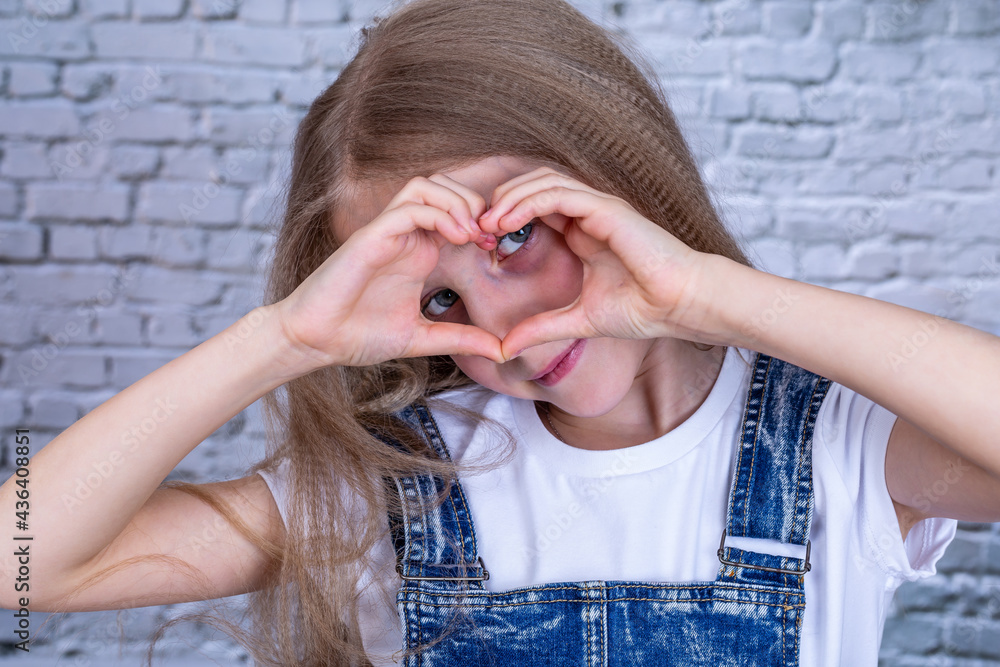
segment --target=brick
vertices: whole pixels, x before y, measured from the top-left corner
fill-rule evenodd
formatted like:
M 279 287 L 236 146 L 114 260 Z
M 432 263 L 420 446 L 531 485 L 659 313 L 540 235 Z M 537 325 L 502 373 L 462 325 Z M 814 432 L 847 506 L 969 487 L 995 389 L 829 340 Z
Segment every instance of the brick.
M 960 160 L 950 165 L 940 167 L 937 171 L 934 182 L 937 187 L 950 190 L 976 190 L 987 189 L 991 187 L 991 174 L 996 161 L 983 158 L 972 157 L 964 160 Z
M 189 305 L 204 305 L 218 301 L 221 297 L 224 287 L 222 282 L 206 275 L 187 271 L 173 270 L 150 266 L 144 266 L 137 269 L 138 277 L 125 288 L 128 299 L 161 303 L 177 303 Z
M 897 273 L 899 264 L 897 255 L 894 249 L 881 242 L 863 242 L 850 248 L 846 257 L 846 274 L 856 278 L 875 280 L 881 280 L 892 276 Z
M 7 428 L 13 427 L 18 429 L 23 424 L 25 409 L 22 392 L 16 391 L 0 390 L 0 427 Z
M 800 263 L 802 268 L 802 278 L 810 282 L 822 279 L 839 279 L 847 276 L 845 256 L 842 246 L 835 244 L 817 244 L 806 248 L 801 255 Z
M 253 184 L 267 181 L 269 169 L 269 153 L 264 151 L 253 151 L 245 149 L 226 149 L 218 164 L 219 170 L 215 176 L 228 182 L 237 183 Z
M 16 19 L 0 19 L 0 35 L 4 35 L 0 42 L 0 56 L 41 57 L 64 60 L 80 60 L 90 57 L 90 43 L 88 27 L 73 21 L 56 21 L 34 16 L 23 15 Z
M 46 155 L 46 147 L 44 143 L 36 142 L 20 142 L 12 141 L 5 144 L 3 148 L 4 159 L 0 165 L 0 175 L 11 178 L 29 179 L 40 178 L 44 179 L 51 178 L 53 173 Z
M 800 101 L 797 89 L 791 85 L 783 84 L 772 84 L 756 87 L 752 96 L 753 114 L 756 119 L 770 121 L 790 121 L 799 119 L 801 115 Z
M 899 258 L 901 274 L 917 277 L 926 277 L 944 271 L 945 267 L 945 261 L 936 245 L 925 241 L 902 241 L 895 244 Z
M 993 0 L 963 0 L 963 2 L 955 4 L 953 8 L 954 16 L 954 31 L 959 34 L 987 34 L 1000 30 L 1000 6 Z
M 959 75 L 973 77 L 985 76 L 994 74 L 1000 65 L 1000 49 L 994 40 L 984 40 L 980 42 L 975 42 L 968 40 L 960 42 L 949 40 L 948 41 L 927 46 L 925 57 L 929 68 L 934 72 L 943 76 L 952 77 Z
M 198 18 L 214 20 L 236 18 L 239 7 L 242 4 L 240 0 L 194 0 L 192 3 L 192 14 Z
M 804 167 L 800 168 L 801 178 L 799 185 L 799 193 L 813 195 L 851 194 L 856 192 L 854 180 L 849 170 L 841 166 L 819 166 L 817 167 Z
M 894 158 L 911 161 L 916 152 L 916 138 L 911 130 L 907 128 L 853 128 L 848 132 L 843 132 L 839 137 L 832 155 L 836 160 L 859 161 L 875 161 Z
M 883 202 L 885 227 L 888 231 L 909 236 L 922 236 L 934 238 L 940 235 L 947 235 L 951 233 L 947 225 L 948 217 L 948 206 L 946 202 L 932 200 L 916 199 L 897 200 L 889 197 Z
M 3 381 L 9 385 L 36 387 L 58 385 L 56 386 L 91 388 L 100 387 L 106 385 L 105 360 L 104 355 L 99 352 L 75 350 L 61 347 L 53 343 L 38 344 L 27 350 L 21 351 L 11 356 L 9 363 L 4 365 L 0 372 Z
M 863 37 L 865 28 L 865 20 L 864 7 L 857 4 L 844 4 L 837 2 L 818 2 L 814 4 L 817 12 L 817 36 L 824 41 L 840 42 L 845 41 L 858 41 Z
M 49 225 L 49 258 L 60 260 L 97 260 L 97 230 L 92 227 L 80 225 Z
M 717 6 L 713 8 L 713 16 L 711 26 L 712 34 L 719 36 L 744 35 L 758 33 L 762 22 L 761 9 L 756 3 L 737 2 Z
M 109 150 L 104 137 L 98 134 L 88 133 L 84 135 L 85 139 L 71 143 L 54 143 L 50 149 L 48 156 L 48 163 L 51 175 L 60 181 L 75 180 L 96 181 L 107 169 L 109 161 Z M 100 137 L 97 141 L 89 137 Z
M 927 619 L 913 615 L 908 615 L 903 619 L 887 619 L 884 626 L 882 640 L 882 645 L 906 646 L 908 652 L 920 654 L 927 653 L 940 647 L 942 642 L 942 630 L 938 619 L 934 618 Z
M 43 240 L 42 230 L 37 225 L 10 223 L 0 223 L 0 259 L 7 260 L 31 260 L 40 259 L 42 254 Z
M 873 4 L 868 8 L 867 35 L 873 41 L 898 41 L 943 34 L 948 24 L 948 5 L 943 2 L 893 2 Z
M 178 227 L 154 226 L 154 251 L 158 264 L 170 267 L 191 266 L 204 266 L 206 254 L 205 249 L 205 242 L 206 232 L 192 227 Z
M 16 97 L 29 96 L 41 96 L 50 95 L 55 92 L 55 86 L 57 67 L 49 63 L 10 63 L 10 78 L 8 86 L 8 94 Z
M 257 150 L 274 145 L 289 145 L 299 121 L 298 115 L 283 107 L 277 107 L 269 110 L 237 111 L 227 109 L 213 108 L 207 110 L 206 114 L 211 141 L 225 145 L 244 146 Z
M 914 77 L 920 62 L 922 52 L 912 47 L 859 44 L 845 44 L 841 53 L 841 69 L 844 75 L 850 79 L 886 82 L 897 81 Z
M 833 72 L 837 59 L 836 53 L 829 45 L 818 43 L 803 44 L 782 42 L 744 44 L 737 49 L 736 60 L 744 75 L 749 79 L 784 79 L 797 82 L 814 82 L 827 80 Z
M 292 21 L 299 24 L 320 23 L 335 23 L 341 21 L 344 17 L 344 10 L 340 3 L 329 0 L 297 0 L 292 9 Z
M 194 137 L 194 112 L 188 108 L 176 106 L 163 106 L 152 108 L 138 108 L 127 111 L 123 108 L 118 112 L 104 116 L 111 119 L 112 127 L 110 134 L 117 141 L 172 142 L 186 142 Z
M 827 155 L 833 145 L 833 136 L 830 131 L 822 128 L 801 128 L 782 130 L 774 130 L 766 128 L 751 128 L 736 134 L 737 154 L 768 159 L 797 158 L 818 158 Z
M 31 313 L 21 305 L 8 305 L 0 304 L 0 344 L 11 346 L 22 346 L 34 340 L 34 334 L 32 328 Z
M 68 64 L 63 67 L 61 87 L 61 92 L 68 97 L 80 101 L 89 101 L 105 93 L 110 89 L 113 82 L 113 77 L 106 64 L 82 63 L 80 64 Z
M 147 225 L 133 224 L 124 226 L 102 227 L 99 231 L 98 239 L 101 257 L 107 259 L 117 260 L 124 259 L 150 259 L 153 255 L 153 246 L 152 229 Z
M 903 191 L 907 188 L 907 171 L 903 163 L 896 162 L 884 162 L 859 171 L 856 176 L 856 192 L 867 195 L 890 194 Z
M 643 46 L 654 60 L 657 70 L 669 76 L 696 76 L 719 75 L 727 73 L 730 69 L 732 58 L 731 48 L 727 40 L 712 39 L 699 43 L 692 41 L 678 44 L 678 39 L 666 36 L 644 40 Z
M 143 343 L 141 332 L 142 318 L 138 314 L 121 312 L 101 312 L 97 315 L 94 335 L 95 342 L 106 345 L 129 345 L 136 346 Z
M 133 12 L 134 16 L 142 21 L 154 20 L 173 19 L 181 17 L 183 13 L 185 4 L 185 0 L 132 0 Z
M 297 30 L 282 28 L 258 27 L 241 25 L 209 24 L 205 32 L 201 57 L 210 62 L 229 63 L 243 65 L 259 65 L 271 67 L 294 66 L 305 64 L 305 42 Z
M 148 338 L 153 345 L 168 346 L 177 346 L 190 348 L 202 343 L 201 336 L 194 330 L 190 316 L 173 313 L 160 315 L 154 315 L 150 317 L 148 327 Z
M 950 238 L 954 238 L 962 240 L 1000 240 L 1000 226 L 996 221 L 996 211 L 1000 209 L 1000 198 L 993 193 L 987 196 L 965 199 L 957 203 L 949 218 L 948 230 Z
M 0 217 L 15 217 L 18 211 L 18 188 L 14 185 L 10 183 L 0 181 Z
M 145 179 L 154 175 L 157 171 L 160 161 L 160 154 L 158 148 L 138 145 L 117 145 L 111 149 L 109 169 L 120 180 Z
M 709 92 L 709 111 L 711 116 L 731 120 L 741 120 L 749 118 L 751 90 L 746 88 L 735 88 L 728 86 L 721 86 Z
M 359 41 L 359 34 L 352 25 L 335 25 L 313 33 L 315 48 L 324 66 L 341 68 L 347 64 L 356 52 Z M 333 82 L 334 77 L 330 76 L 326 86 Z M 311 87 L 318 87 L 320 82 L 311 83 Z M 302 80 L 301 72 L 295 79 Z
M 27 419 L 27 425 L 35 428 L 63 430 L 74 424 L 81 417 L 79 407 L 73 399 L 73 395 L 65 392 L 45 391 L 40 391 L 32 394 L 28 401 L 29 407 L 29 415 Z
M 813 18 L 813 11 L 811 5 L 801 2 L 768 2 L 763 5 L 763 35 L 772 38 L 793 38 L 803 36 L 809 32 Z
M 162 149 L 162 166 L 160 172 L 160 177 L 166 179 L 180 179 L 189 180 L 193 179 L 206 180 L 210 178 L 210 174 L 216 170 L 218 158 L 212 147 L 203 145 L 196 145 L 191 147 L 169 146 Z
M 102 22 L 93 24 L 91 28 L 98 58 L 106 59 L 193 60 L 195 55 L 197 33 L 189 25 L 179 24 L 139 24 L 131 22 Z
M 948 264 L 948 272 L 954 276 L 976 276 L 981 279 L 988 280 L 1000 277 L 1000 267 L 997 263 L 997 257 L 1000 253 L 1000 244 L 984 242 L 957 248 L 949 259 Z
M 833 205 L 810 207 L 791 205 L 776 209 L 776 232 L 779 237 L 800 240 L 804 242 L 819 241 L 843 241 L 845 234 L 845 227 L 855 210 L 848 207 Z
M 24 0 L 24 8 L 27 13 L 31 14 L 40 19 L 66 18 L 74 15 L 74 4 L 73 0 Z
M 107 220 L 124 221 L 128 214 L 128 187 L 105 184 L 92 184 L 80 185 L 69 183 L 60 184 L 44 183 L 33 183 L 27 187 L 27 215 L 31 219 Z
M 94 18 L 123 18 L 127 16 L 129 12 L 128 0 L 80 0 L 82 11 L 88 16 Z
M 84 310 L 111 303 L 132 278 L 115 267 L 100 265 L 61 264 L 57 265 L 11 265 L 10 272 L 17 288 L 17 299 L 23 303 L 37 305 L 84 305 Z
M 242 0 L 238 5 L 238 14 L 240 19 L 253 23 L 282 23 L 285 18 L 287 10 L 287 0 Z
M 0 106 L 0 115 L 4 120 L 0 132 L 7 137 L 47 138 L 68 137 L 73 138 L 80 133 L 80 123 L 73 107 L 65 103 L 50 101 L 32 101 L 28 102 L 4 101 Z
M 166 86 L 173 97 L 180 102 L 193 102 L 197 103 L 218 102 L 228 104 L 269 103 L 273 102 L 279 83 L 277 76 L 268 72 L 253 72 L 241 71 L 239 76 L 234 76 L 229 72 L 206 69 L 197 70 L 180 70 L 169 72 L 166 76 L 169 82 Z
M 711 35 L 712 21 L 707 8 L 689 0 L 679 0 L 668 3 L 658 2 L 654 0 L 635 0 L 623 4 L 621 13 L 615 22 L 630 32 L 635 32 L 641 37 L 644 31 L 652 31 L 658 34 L 670 33 L 687 37 L 694 37 L 704 39 L 705 35 Z
M 251 270 L 264 248 L 260 242 L 261 233 L 253 230 L 241 229 L 209 233 L 207 251 L 209 268 L 220 270 L 239 270 L 246 271 Z
M 141 221 L 174 222 L 196 225 L 227 225 L 236 224 L 239 220 L 239 214 L 241 191 L 233 188 L 221 187 L 210 181 L 181 184 L 152 183 L 143 185 L 139 194 L 137 215 Z

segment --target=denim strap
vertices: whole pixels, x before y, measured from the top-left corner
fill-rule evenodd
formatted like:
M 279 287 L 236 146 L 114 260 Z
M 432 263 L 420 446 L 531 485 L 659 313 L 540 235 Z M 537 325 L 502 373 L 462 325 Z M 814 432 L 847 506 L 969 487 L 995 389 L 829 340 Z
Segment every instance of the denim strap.
M 487 576 L 479 564 L 474 528 L 465 495 L 457 479 L 453 481 L 449 490 L 445 481 L 438 476 L 427 473 L 408 477 L 385 479 L 387 489 L 399 495 L 403 509 L 402 514 L 390 513 L 389 521 L 397 556 L 397 570 L 404 579 L 415 578 L 443 579 L 468 578 L 475 584 L 477 578 Z M 439 430 L 427 407 L 418 401 L 395 414 L 418 433 L 422 433 L 436 453 L 444 460 L 451 459 Z M 386 436 L 372 433 L 378 438 L 404 452 L 400 442 Z M 448 490 L 445 501 L 435 506 L 435 499 Z
M 779 542 L 789 545 L 807 546 L 814 506 L 811 448 L 816 418 L 831 382 L 827 379 L 787 362 L 757 353 L 746 403 L 742 430 L 730 494 L 725 537 L 754 538 Z M 735 547 L 720 548 L 720 559 L 753 568 L 772 568 L 804 574 L 808 569 L 805 558 L 772 555 Z M 745 571 L 737 573 L 723 563 L 719 577 L 739 575 L 762 582 L 778 580 L 772 575 Z

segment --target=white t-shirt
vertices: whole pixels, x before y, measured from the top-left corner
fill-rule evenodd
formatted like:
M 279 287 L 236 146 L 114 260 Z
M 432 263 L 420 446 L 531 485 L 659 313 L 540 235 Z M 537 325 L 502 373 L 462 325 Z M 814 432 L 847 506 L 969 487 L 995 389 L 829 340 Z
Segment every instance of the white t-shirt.
M 462 479 L 475 527 L 479 551 L 491 578 L 484 584 L 490 592 L 562 581 L 607 580 L 686 582 L 714 580 L 720 564 L 716 554 L 725 523 L 738 435 L 741 428 L 754 351 L 730 347 L 711 393 L 693 415 L 671 431 L 651 442 L 612 451 L 588 451 L 563 444 L 545 429 L 531 401 L 513 398 L 476 386 L 440 395 L 507 424 L 519 441 L 512 458 L 504 467 Z M 833 382 L 817 416 L 813 446 L 814 512 L 811 530 L 811 570 L 805 577 L 806 608 L 801 629 L 800 664 L 804 666 L 876 665 L 887 607 L 901 582 L 928 577 L 956 532 L 956 520 L 935 518 L 916 523 L 903 542 L 884 474 L 885 447 L 896 416 L 850 389 Z M 396 609 L 378 604 L 375 588 L 364 583 L 362 629 L 366 648 L 377 665 L 395 665 L 390 656 L 403 645 Z M 464 463 L 491 461 L 491 442 L 465 421 L 441 410 L 432 413 L 453 458 Z M 394 576 L 394 554 L 388 535 L 373 555 L 373 570 Z M 283 476 L 264 474 L 284 518 Z

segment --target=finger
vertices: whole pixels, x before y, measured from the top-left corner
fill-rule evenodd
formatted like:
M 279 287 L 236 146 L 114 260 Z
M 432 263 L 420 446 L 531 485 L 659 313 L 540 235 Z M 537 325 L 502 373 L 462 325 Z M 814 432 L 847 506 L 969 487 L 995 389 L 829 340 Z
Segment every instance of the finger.
M 473 239 L 473 232 L 463 225 L 459 224 L 455 218 L 436 206 L 408 202 L 384 213 L 361 229 L 368 230 L 368 233 L 375 234 L 386 240 L 410 233 L 417 229 L 422 229 L 429 232 L 435 232 L 441 236 L 430 235 L 439 249 L 443 246 L 445 241 L 458 245 L 464 245 Z M 474 236 L 478 238 L 480 232 L 476 231 Z
M 455 190 L 441 182 L 437 182 L 432 178 L 418 177 L 411 179 L 392 199 L 384 212 L 413 203 L 424 204 L 438 208 L 446 212 L 463 228 L 479 237 L 480 231 L 474 223 L 472 215 L 472 208 L 468 200 Z M 444 177 L 438 176 L 437 181 L 441 181 Z
M 582 309 L 577 307 L 578 299 L 574 303 L 560 309 L 540 313 L 527 318 L 513 327 L 505 336 L 502 342 L 502 352 L 505 360 L 510 360 L 529 347 L 552 341 L 594 337 L 596 333 L 583 314 Z
M 528 196 L 554 188 L 561 187 L 584 191 L 596 196 L 605 195 L 573 178 L 549 168 L 542 168 L 511 180 L 498 186 L 491 200 L 491 208 L 484 216 L 479 217 L 479 224 L 486 231 L 497 233 L 516 230 L 500 226 L 495 223 L 512 209 L 520 201 Z
M 417 339 L 412 347 L 413 356 L 450 355 L 471 355 L 485 357 L 497 363 L 503 363 L 505 360 L 502 354 L 501 341 L 495 336 L 475 326 L 444 322 L 432 322 L 414 332 Z
M 436 173 L 427 178 L 433 182 L 438 183 L 454 191 L 462 197 L 468 206 L 467 212 L 473 223 L 484 213 L 487 207 L 485 200 L 480 193 L 455 180 L 444 174 Z

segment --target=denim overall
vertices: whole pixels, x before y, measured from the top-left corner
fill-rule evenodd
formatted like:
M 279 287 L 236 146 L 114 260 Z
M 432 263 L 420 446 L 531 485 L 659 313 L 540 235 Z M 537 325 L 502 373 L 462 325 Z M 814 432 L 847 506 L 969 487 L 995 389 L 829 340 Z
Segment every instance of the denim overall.
M 488 592 L 482 584 L 490 575 L 479 556 L 472 518 L 461 486 L 456 479 L 445 502 L 435 507 L 429 500 L 448 487 L 442 479 L 426 475 L 386 481 L 403 499 L 403 516 L 389 516 L 397 553 L 397 569 L 403 581 L 396 598 L 407 649 L 430 645 L 404 658 L 406 667 L 444 667 L 549 665 L 599 667 L 668 665 L 689 666 L 798 666 L 801 625 L 805 606 L 804 576 L 809 570 L 809 536 L 813 505 L 811 443 L 816 417 L 831 381 L 783 361 L 757 353 L 745 407 L 725 526 L 718 554 L 704 553 L 705 558 L 719 558 L 720 566 L 715 581 L 675 582 L 607 581 L 558 582 L 499 592 Z M 395 415 L 425 435 L 441 457 L 449 454 L 429 410 L 418 401 Z M 776 542 L 806 547 L 804 558 L 774 555 L 725 545 L 728 537 L 754 538 Z M 691 520 L 708 520 L 712 517 L 699 517 L 695 508 Z

